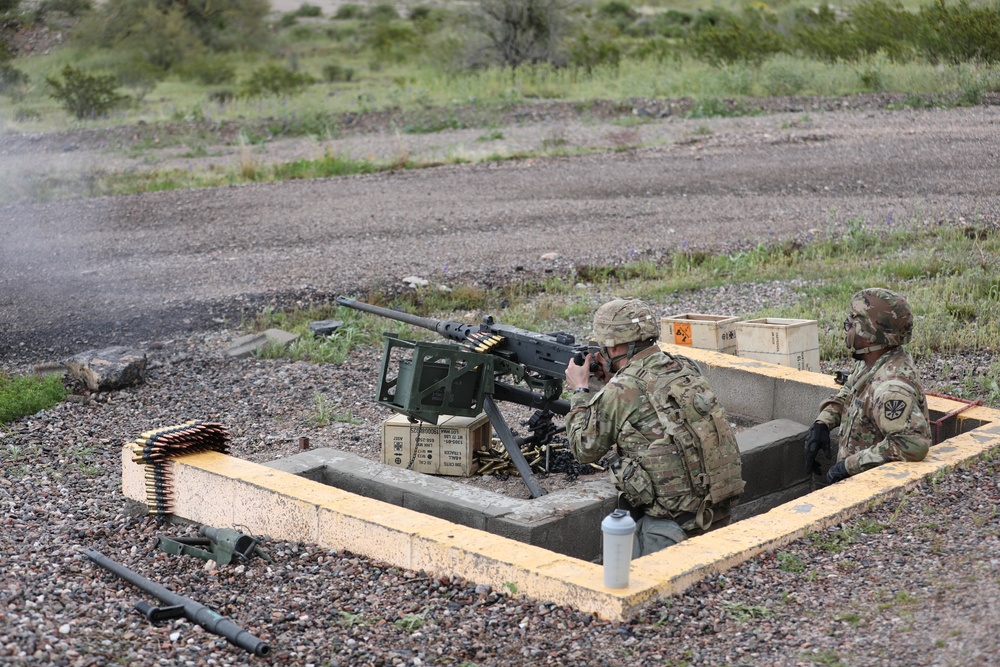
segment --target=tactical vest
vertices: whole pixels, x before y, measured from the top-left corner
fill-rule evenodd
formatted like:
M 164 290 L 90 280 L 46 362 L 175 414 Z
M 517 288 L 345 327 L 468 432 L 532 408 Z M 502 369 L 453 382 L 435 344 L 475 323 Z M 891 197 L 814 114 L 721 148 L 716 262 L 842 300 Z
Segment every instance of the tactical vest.
M 728 508 L 735 505 L 745 486 L 741 476 L 741 460 L 736 440 L 711 387 L 691 360 L 680 356 L 666 355 L 676 362 L 671 370 L 626 367 L 619 372 L 635 377 L 658 418 L 664 434 L 645 446 L 630 438 L 619 438 L 622 462 L 612 470 L 612 478 L 618 488 L 634 506 L 642 506 L 650 516 L 668 516 L 667 506 L 677 506 L 680 511 L 695 513 L 698 526 L 705 529 L 711 524 L 712 508 Z

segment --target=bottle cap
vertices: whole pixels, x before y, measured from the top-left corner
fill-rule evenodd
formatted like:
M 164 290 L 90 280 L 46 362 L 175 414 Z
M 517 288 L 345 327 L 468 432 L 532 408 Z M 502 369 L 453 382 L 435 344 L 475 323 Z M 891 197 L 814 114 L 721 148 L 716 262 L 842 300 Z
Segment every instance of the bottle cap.
M 614 535 L 623 535 L 633 533 L 635 526 L 635 522 L 628 511 L 624 509 L 617 509 L 602 520 L 601 527 L 603 532 Z

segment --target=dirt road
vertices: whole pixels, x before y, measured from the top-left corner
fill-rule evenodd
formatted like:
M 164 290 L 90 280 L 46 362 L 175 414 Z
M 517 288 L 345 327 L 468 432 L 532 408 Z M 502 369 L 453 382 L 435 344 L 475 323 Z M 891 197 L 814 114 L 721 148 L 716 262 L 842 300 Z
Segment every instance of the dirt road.
M 912 220 L 931 223 L 1000 219 L 1000 107 L 986 106 L 961 109 L 802 113 L 702 120 L 662 119 L 641 125 L 642 150 L 390 172 L 374 175 L 0 207 L 0 358 L 50 359 L 97 346 L 141 341 L 232 321 L 243 307 L 271 299 L 283 304 L 307 294 L 322 297 L 415 275 L 446 283 L 473 277 L 500 282 L 518 272 L 568 271 L 580 263 L 610 263 L 661 258 L 681 248 L 731 248 L 846 229 L 851 220 L 879 227 Z M 603 136 L 621 125 L 573 123 L 571 148 L 586 135 Z M 525 125 L 503 131 L 511 142 L 551 134 L 552 126 Z M 377 147 L 388 138 L 368 133 L 340 141 Z M 436 146 L 470 140 L 462 131 L 433 135 Z M 291 150 L 277 143 L 270 150 Z

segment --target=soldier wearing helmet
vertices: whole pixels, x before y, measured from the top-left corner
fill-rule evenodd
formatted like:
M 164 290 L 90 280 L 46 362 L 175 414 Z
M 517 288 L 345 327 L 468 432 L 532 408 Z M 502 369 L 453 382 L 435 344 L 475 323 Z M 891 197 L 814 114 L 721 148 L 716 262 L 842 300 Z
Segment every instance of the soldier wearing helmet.
M 656 344 L 660 326 L 648 305 L 636 299 L 616 299 L 600 307 L 594 317 L 594 337 L 601 350 L 596 359 L 589 354 L 583 364 L 569 363 L 566 374 L 567 388 L 573 391 L 570 411 L 566 419 L 566 433 L 575 458 L 584 464 L 609 456 L 608 466 L 620 498 L 637 519 L 633 557 L 643 556 L 727 522 L 743 488 L 740 457 L 735 437 L 713 392 L 697 365 L 686 357 L 666 353 Z M 592 378 L 591 361 L 598 361 Z
M 833 483 L 889 461 L 921 461 L 926 455 L 932 440 L 926 398 L 912 359 L 903 346 L 911 339 L 914 318 L 905 298 L 887 289 L 869 287 L 853 295 L 844 328 L 846 344 L 857 362 L 847 381 L 838 393 L 821 404 L 820 413 L 805 441 L 806 469 L 818 473 L 820 468 L 816 458 L 820 450 L 830 453 L 830 430 L 840 426 L 839 449 L 836 463 L 827 471 L 826 480 Z

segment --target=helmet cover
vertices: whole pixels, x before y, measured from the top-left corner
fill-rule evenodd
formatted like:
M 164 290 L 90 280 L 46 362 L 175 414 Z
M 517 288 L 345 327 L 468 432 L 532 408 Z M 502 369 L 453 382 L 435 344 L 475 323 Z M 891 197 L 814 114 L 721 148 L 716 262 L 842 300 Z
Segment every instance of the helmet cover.
M 593 328 L 594 340 L 602 347 L 609 348 L 619 344 L 655 339 L 659 336 L 658 325 L 649 306 L 638 299 L 619 299 L 611 301 L 600 307 L 595 314 Z
M 869 288 L 857 292 L 852 298 L 847 318 L 844 323 L 846 346 L 857 355 L 905 344 L 911 340 L 913 325 L 913 317 L 909 305 L 904 297 L 889 290 L 881 288 Z

